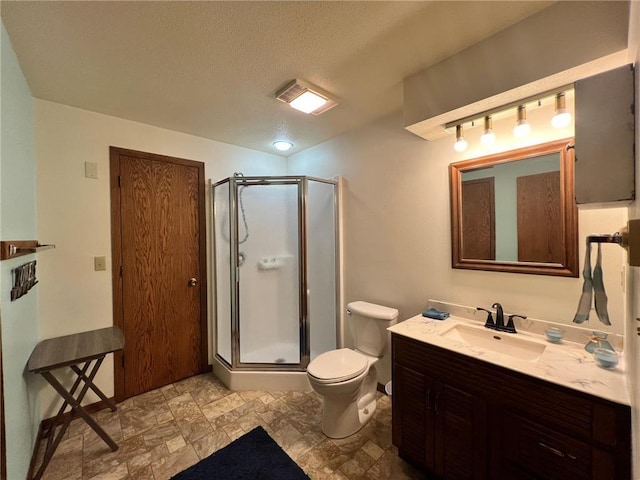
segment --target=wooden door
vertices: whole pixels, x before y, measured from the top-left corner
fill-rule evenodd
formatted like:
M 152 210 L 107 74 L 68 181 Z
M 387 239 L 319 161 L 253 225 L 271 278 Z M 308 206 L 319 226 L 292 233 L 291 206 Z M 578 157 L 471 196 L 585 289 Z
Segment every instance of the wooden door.
M 494 177 L 489 177 L 462 182 L 462 259 L 488 260 L 495 260 L 495 210 Z
M 518 261 L 523 262 L 556 263 L 564 264 L 564 239 L 562 212 L 560 175 L 559 171 L 517 177 L 517 220 L 518 242 Z
M 113 260 L 114 288 L 114 323 L 123 329 L 125 340 L 124 352 L 115 357 L 116 400 L 121 400 L 200 373 L 207 365 L 206 304 L 206 253 L 204 221 L 204 164 L 196 162 L 111 147 Z

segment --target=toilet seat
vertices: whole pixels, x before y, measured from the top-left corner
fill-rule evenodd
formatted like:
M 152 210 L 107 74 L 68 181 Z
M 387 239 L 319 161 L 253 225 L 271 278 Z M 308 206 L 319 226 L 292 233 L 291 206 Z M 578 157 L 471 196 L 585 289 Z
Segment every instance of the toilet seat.
M 323 353 L 314 359 L 307 367 L 307 372 L 316 382 L 325 384 L 341 382 L 349 380 L 354 378 L 366 371 L 369 362 L 365 356 L 351 349 L 344 348 Z

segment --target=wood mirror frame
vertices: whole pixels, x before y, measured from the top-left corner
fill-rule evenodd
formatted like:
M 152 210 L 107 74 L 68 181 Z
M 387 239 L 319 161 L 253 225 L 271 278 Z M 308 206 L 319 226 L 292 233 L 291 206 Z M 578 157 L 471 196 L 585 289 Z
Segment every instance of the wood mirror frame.
M 573 138 L 551 142 L 465 161 L 449 164 L 451 203 L 452 252 L 452 268 L 573 277 L 578 277 L 578 222 L 577 209 L 575 201 Z M 559 153 L 559 202 L 558 209 L 554 214 L 560 218 L 561 225 L 557 228 L 558 248 L 554 254 L 557 261 L 548 262 L 536 261 L 508 261 L 495 259 L 495 213 L 491 212 L 484 226 L 485 230 L 490 230 L 485 250 L 493 252 L 493 259 L 463 258 L 463 216 L 462 177 L 463 173 L 492 167 L 502 164 L 540 157 Z M 493 177 L 488 177 L 486 182 L 491 202 L 495 203 L 493 189 Z M 516 199 L 525 197 L 520 193 L 516 193 Z M 517 235 L 527 237 L 518 229 Z M 472 204 L 477 208 L 479 203 Z

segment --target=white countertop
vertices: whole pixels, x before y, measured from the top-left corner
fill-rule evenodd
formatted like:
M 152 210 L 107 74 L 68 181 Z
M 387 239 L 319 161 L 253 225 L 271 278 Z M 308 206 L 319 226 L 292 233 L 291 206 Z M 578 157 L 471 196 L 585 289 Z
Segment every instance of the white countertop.
M 626 383 L 623 356 L 619 354 L 619 364 L 614 369 L 605 369 L 598 366 L 590 353 L 585 350 L 583 344 L 567 341 L 557 344 L 547 342 L 544 336 L 519 330 L 516 336 L 544 344 L 546 348 L 538 360 L 530 361 L 520 359 L 476 346 L 471 346 L 459 340 L 440 336 L 460 323 L 483 328 L 482 323 L 453 315 L 442 321 L 429 319 L 419 315 L 388 328 L 392 333 L 404 336 L 467 356 L 485 361 L 512 370 L 625 405 L 630 404 Z

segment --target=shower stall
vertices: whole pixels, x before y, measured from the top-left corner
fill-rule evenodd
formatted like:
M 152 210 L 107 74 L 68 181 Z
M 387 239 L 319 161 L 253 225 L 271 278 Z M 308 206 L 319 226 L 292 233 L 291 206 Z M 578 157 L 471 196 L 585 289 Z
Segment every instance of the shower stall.
M 215 292 L 215 355 L 213 365 L 215 374 L 232 390 L 257 389 L 307 389 L 306 367 L 315 356 L 342 344 L 340 307 L 338 205 L 338 181 L 303 176 L 254 177 L 237 174 L 212 185 Z

